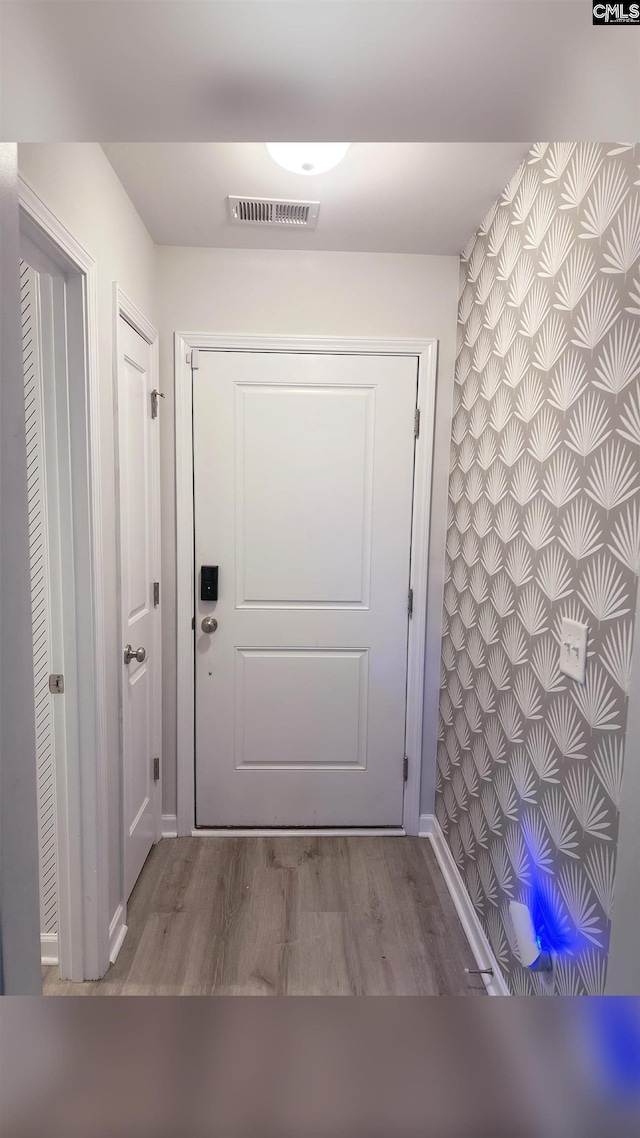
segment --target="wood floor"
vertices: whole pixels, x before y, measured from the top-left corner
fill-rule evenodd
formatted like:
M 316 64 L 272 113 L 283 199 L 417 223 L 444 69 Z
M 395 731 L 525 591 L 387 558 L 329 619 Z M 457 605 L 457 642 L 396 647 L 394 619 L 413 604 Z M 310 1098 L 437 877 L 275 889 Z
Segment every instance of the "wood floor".
M 128 933 L 117 960 L 101 981 L 78 984 L 59 981 L 55 967 L 43 968 L 44 995 L 480 995 L 486 993 L 480 977 L 466 977 L 464 967 L 476 967 L 428 840 L 405 837 L 224 837 L 164 839 L 152 850 L 128 904 Z

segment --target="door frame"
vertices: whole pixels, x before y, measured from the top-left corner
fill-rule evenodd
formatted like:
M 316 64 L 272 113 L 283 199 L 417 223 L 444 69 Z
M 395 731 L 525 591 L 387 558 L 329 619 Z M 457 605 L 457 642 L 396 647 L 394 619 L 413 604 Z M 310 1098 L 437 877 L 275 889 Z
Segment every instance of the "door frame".
M 194 592 L 194 498 L 193 475 L 193 375 L 199 350 L 406 356 L 417 357 L 420 427 L 415 449 L 410 583 L 413 590 L 413 610 L 409 625 L 405 748 L 409 761 L 404 793 L 402 829 L 395 833 L 419 834 L 421 768 L 423 751 L 423 726 L 427 616 L 427 589 L 431 504 L 431 482 L 434 442 L 438 340 L 432 339 L 406 340 L 246 335 L 176 332 L 174 342 L 177 559 L 176 563 L 177 687 L 177 832 L 179 836 L 204 834 L 213 832 L 195 828 L 195 759 Z M 439 686 L 439 675 L 427 681 Z M 426 738 L 436 738 L 436 725 Z M 236 835 L 244 831 L 228 830 L 229 834 Z
M 60 507 L 61 546 L 73 553 L 67 565 L 62 590 L 63 625 L 74 631 L 64 649 L 68 683 L 62 710 L 67 746 L 56 753 L 54 763 L 58 889 L 58 926 L 59 970 L 61 977 L 75 981 L 101 978 L 109 965 L 107 767 L 105 624 L 102 581 L 103 549 L 97 310 L 97 263 L 20 176 L 19 181 L 20 231 L 60 269 L 67 281 L 65 332 L 67 339 L 67 367 L 56 372 L 56 385 L 68 407 L 65 432 L 57 433 L 59 465 L 64 464 L 69 479 L 61 478 L 57 490 Z
M 151 348 L 151 382 L 154 389 L 159 389 L 159 333 L 115 281 L 113 287 L 113 359 L 116 472 L 116 513 L 118 584 L 117 594 L 118 614 L 118 639 L 122 628 L 122 588 L 120 482 L 120 463 L 122 420 L 119 397 L 121 380 L 120 363 L 121 333 L 120 322 L 121 317 L 134 329 Z M 160 775 L 154 786 L 153 792 L 154 844 L 162 838 L 162 765 L 161 682 L 162 673 L 161 650 L 162 643 L 160 614 L 162 610 L 161 560 L 160 464 L 159 413 L 156 428 L 151 434 L 152 461 L 154 472 L 152 483 L 152 517 L 151 522 L 154 576 L 160 584 L 160 604 L 155 613 L 151 651 L 154 667 L 152 688 L 153 756 L 158 758 Z M 118 672 L 119 710 L 121 842 L 121 882 L 123 939 L 126 932 L 126 902 L 124 898 L 124 752 L 123 717 L 124 676 L 122 666 Z

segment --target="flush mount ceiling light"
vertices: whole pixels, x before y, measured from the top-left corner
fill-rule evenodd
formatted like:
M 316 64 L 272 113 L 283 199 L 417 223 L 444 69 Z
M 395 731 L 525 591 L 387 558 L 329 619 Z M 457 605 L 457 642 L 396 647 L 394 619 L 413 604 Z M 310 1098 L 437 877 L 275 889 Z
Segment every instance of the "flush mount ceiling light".
M 266 143 L 267 149 L 272 158 L 284 168 L 295 173 L 309 175 L 315 175 L 323 173 L 335 167 L 344 157 L 351 143 Z

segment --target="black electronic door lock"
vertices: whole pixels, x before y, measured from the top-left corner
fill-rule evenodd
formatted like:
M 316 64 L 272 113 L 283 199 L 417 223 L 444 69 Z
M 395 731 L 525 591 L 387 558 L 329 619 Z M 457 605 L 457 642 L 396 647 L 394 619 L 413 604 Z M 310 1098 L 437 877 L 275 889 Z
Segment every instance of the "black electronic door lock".
M 200 573 L 200 597 L 201 601 L 217 601 L 218 597 L 218 566 L 202 565 Z

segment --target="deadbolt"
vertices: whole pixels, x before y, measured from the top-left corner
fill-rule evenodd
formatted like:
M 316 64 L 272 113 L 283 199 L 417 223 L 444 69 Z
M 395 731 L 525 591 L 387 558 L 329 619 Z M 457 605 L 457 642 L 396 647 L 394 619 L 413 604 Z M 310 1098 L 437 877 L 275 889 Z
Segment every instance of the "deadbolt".
M 129 664 L 134 658 L 139 662 L 143 662 L 146 658 L 146 650 L 144 647 L 140 647 L 136 650 L 132 649 L 132 647 L 129 643 L 125 648 L 124 653 L 124 660 L 125 664 Z
M 218 626 L 218 621 L 214 618 L 209 616 L 202 619 L 201 627 L 204 632 L 209 634 L 215 632 Z

